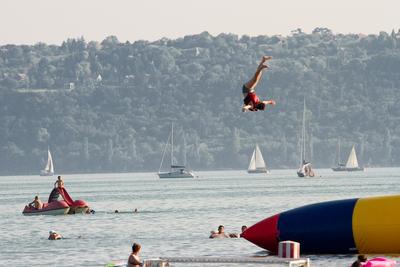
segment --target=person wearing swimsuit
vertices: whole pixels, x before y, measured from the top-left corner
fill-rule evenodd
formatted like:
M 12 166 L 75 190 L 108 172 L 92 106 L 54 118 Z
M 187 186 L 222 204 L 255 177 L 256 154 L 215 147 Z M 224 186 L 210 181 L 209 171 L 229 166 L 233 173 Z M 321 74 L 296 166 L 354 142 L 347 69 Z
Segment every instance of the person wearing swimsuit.
M 242 88 L 243 97 L 243 101 L 242 112 L 251 111 L 265 110 L 267 105 L 274 105 L 276 104 L 275 100 L 265 100 L 263 101 L 259 99 L 255 92 L 255 88 L 260 80 L 264 69 L 268 69 L 267 61 L 273 58 L 270 56 L 263 56 L 260 62 L 254 75 L 248 82 L 244 84 Z

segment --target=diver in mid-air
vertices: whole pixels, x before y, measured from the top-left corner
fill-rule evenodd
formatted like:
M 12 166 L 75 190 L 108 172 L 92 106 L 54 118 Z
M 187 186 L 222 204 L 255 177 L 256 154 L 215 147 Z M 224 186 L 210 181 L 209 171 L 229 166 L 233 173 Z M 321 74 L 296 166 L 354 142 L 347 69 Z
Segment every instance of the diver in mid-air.
M 274 105 L 277 103 L 273 100 L 267 100 L 261 101 L 258 97 L 255 92 L 255 88 L 261 78 L 264 69 L 268 69 L 267 61 L 273 58 L 270 56 L 263 56 L 261 61 L 257 68 L 257 69 L 253 77 L 246 83 L 242 87 L 243 98 L 244 105 L 243 103 L 242 110 L 243 112 L 250 111 L 265 110 L 266 105 Z

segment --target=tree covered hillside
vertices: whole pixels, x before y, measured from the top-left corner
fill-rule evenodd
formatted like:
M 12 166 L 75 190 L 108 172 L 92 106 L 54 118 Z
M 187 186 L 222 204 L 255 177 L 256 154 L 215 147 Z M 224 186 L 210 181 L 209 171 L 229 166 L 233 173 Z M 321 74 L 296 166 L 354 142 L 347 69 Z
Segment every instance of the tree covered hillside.
M 400 32 L 382 32 L 378 35 L 334 34 L 329 29 L 317 28 L 309 35 L 298 29 L 289 36 L 260 36 L 254 37 L 223 34 L 212 36 L 206 32 L 174 40 L 164 39 L 153 42 L 142 41 L 121 43 L 113 35 L 100 42 L 87 42 L 83 39 L 69 39 L 60 46 L 40 43 L 33 45 L 0 45 L 0 173 L 38 173 L 43 166 L 48 146 L 52 151 L 56 172 L 81 172 L 158 170 L 163 150 L 173 121 L 176 132 L 176 161 L 183 161 L 183 151 L 187 150 L 187 161 L 193 169 L 247 168 L 252 149 L 258 143 L 270 168 L 297 168 L 299 161 L 299 138 L 304 97 L 307 105 L 308 156 L 316 168 L 334 166 L 337 159 L 337 142 L 340 137 L 343 162 L 354 143 L 361 163 L 372 166 L 395 166 L 400 162 Z M 276 106 L 264 112 L 241 112 L 242 99 L 241 87 L 253 74 L 262 55 L 272 55 L 274 58 L 257 89 L 260 97 L 277 100 Z

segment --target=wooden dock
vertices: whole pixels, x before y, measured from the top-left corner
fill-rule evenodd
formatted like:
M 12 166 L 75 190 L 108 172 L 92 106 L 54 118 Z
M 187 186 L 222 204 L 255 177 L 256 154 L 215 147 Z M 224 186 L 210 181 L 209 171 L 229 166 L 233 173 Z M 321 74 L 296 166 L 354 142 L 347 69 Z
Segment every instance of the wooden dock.
M 162 257 L 154 259 L 148 259 L 144 260 L 143 265 L 145 267 L 155 267 L 172 266 L 171 263 L 185 263 L 189 265 L 189 267 L 191 263 L 201 263 L 208 264 L 206 263 L 246 264 L 256 264 L 262 266 L 277 266 L 300 267 L 310 267 L 310 260 L 306 258 L 297 259 L 281 258 L 275 256 L 255 257 L 231 257 L 225 256 L 221 257 L 213 256 L 200 256 L 198 257 Z M 126 267 L 126 260 L 124 261 L 115 261 L 105 266 L 108 267 Z

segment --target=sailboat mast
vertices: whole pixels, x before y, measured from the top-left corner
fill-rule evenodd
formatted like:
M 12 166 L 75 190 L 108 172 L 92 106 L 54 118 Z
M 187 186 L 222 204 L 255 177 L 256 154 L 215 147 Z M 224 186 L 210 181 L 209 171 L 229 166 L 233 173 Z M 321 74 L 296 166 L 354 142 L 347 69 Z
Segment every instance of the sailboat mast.
M 185 135 L 183 132 L 183 140 L 184 144 L 183 142 L 184 156 L 184 166 L 186 166 L 187 159 L 186 156 L 186 142 Z
M 173 124 L 172 122 L 171 137 L 171 167 L 173 164 L 173 152 L 174 148 L 172 147 L 174 147 L 173 140 L 174 140 L 173 136 L 173 132 L 174 126 L 173 128 Z
M 341 160 L 341 147 L 340 149 L 341 145 L 341 142 L 339 137 L 338 142 L 338 164 L 340 164 Z
M 257 152 L 258 144 L 256 144 L 255 155 L 255 159 L 254 157 L 255 161 L 255 165 L 257 165 Z M 257 168 L 257 166 L 254 167 Z
M 303 114 L 302 127 L 302 131 L 301 136 L 302 134 L 301 143 L 301 165 L 305 159 L 306 141 L 305 121 L 306 110 L 306 106 L 305 99 L 304 97 L 303 106 Z

